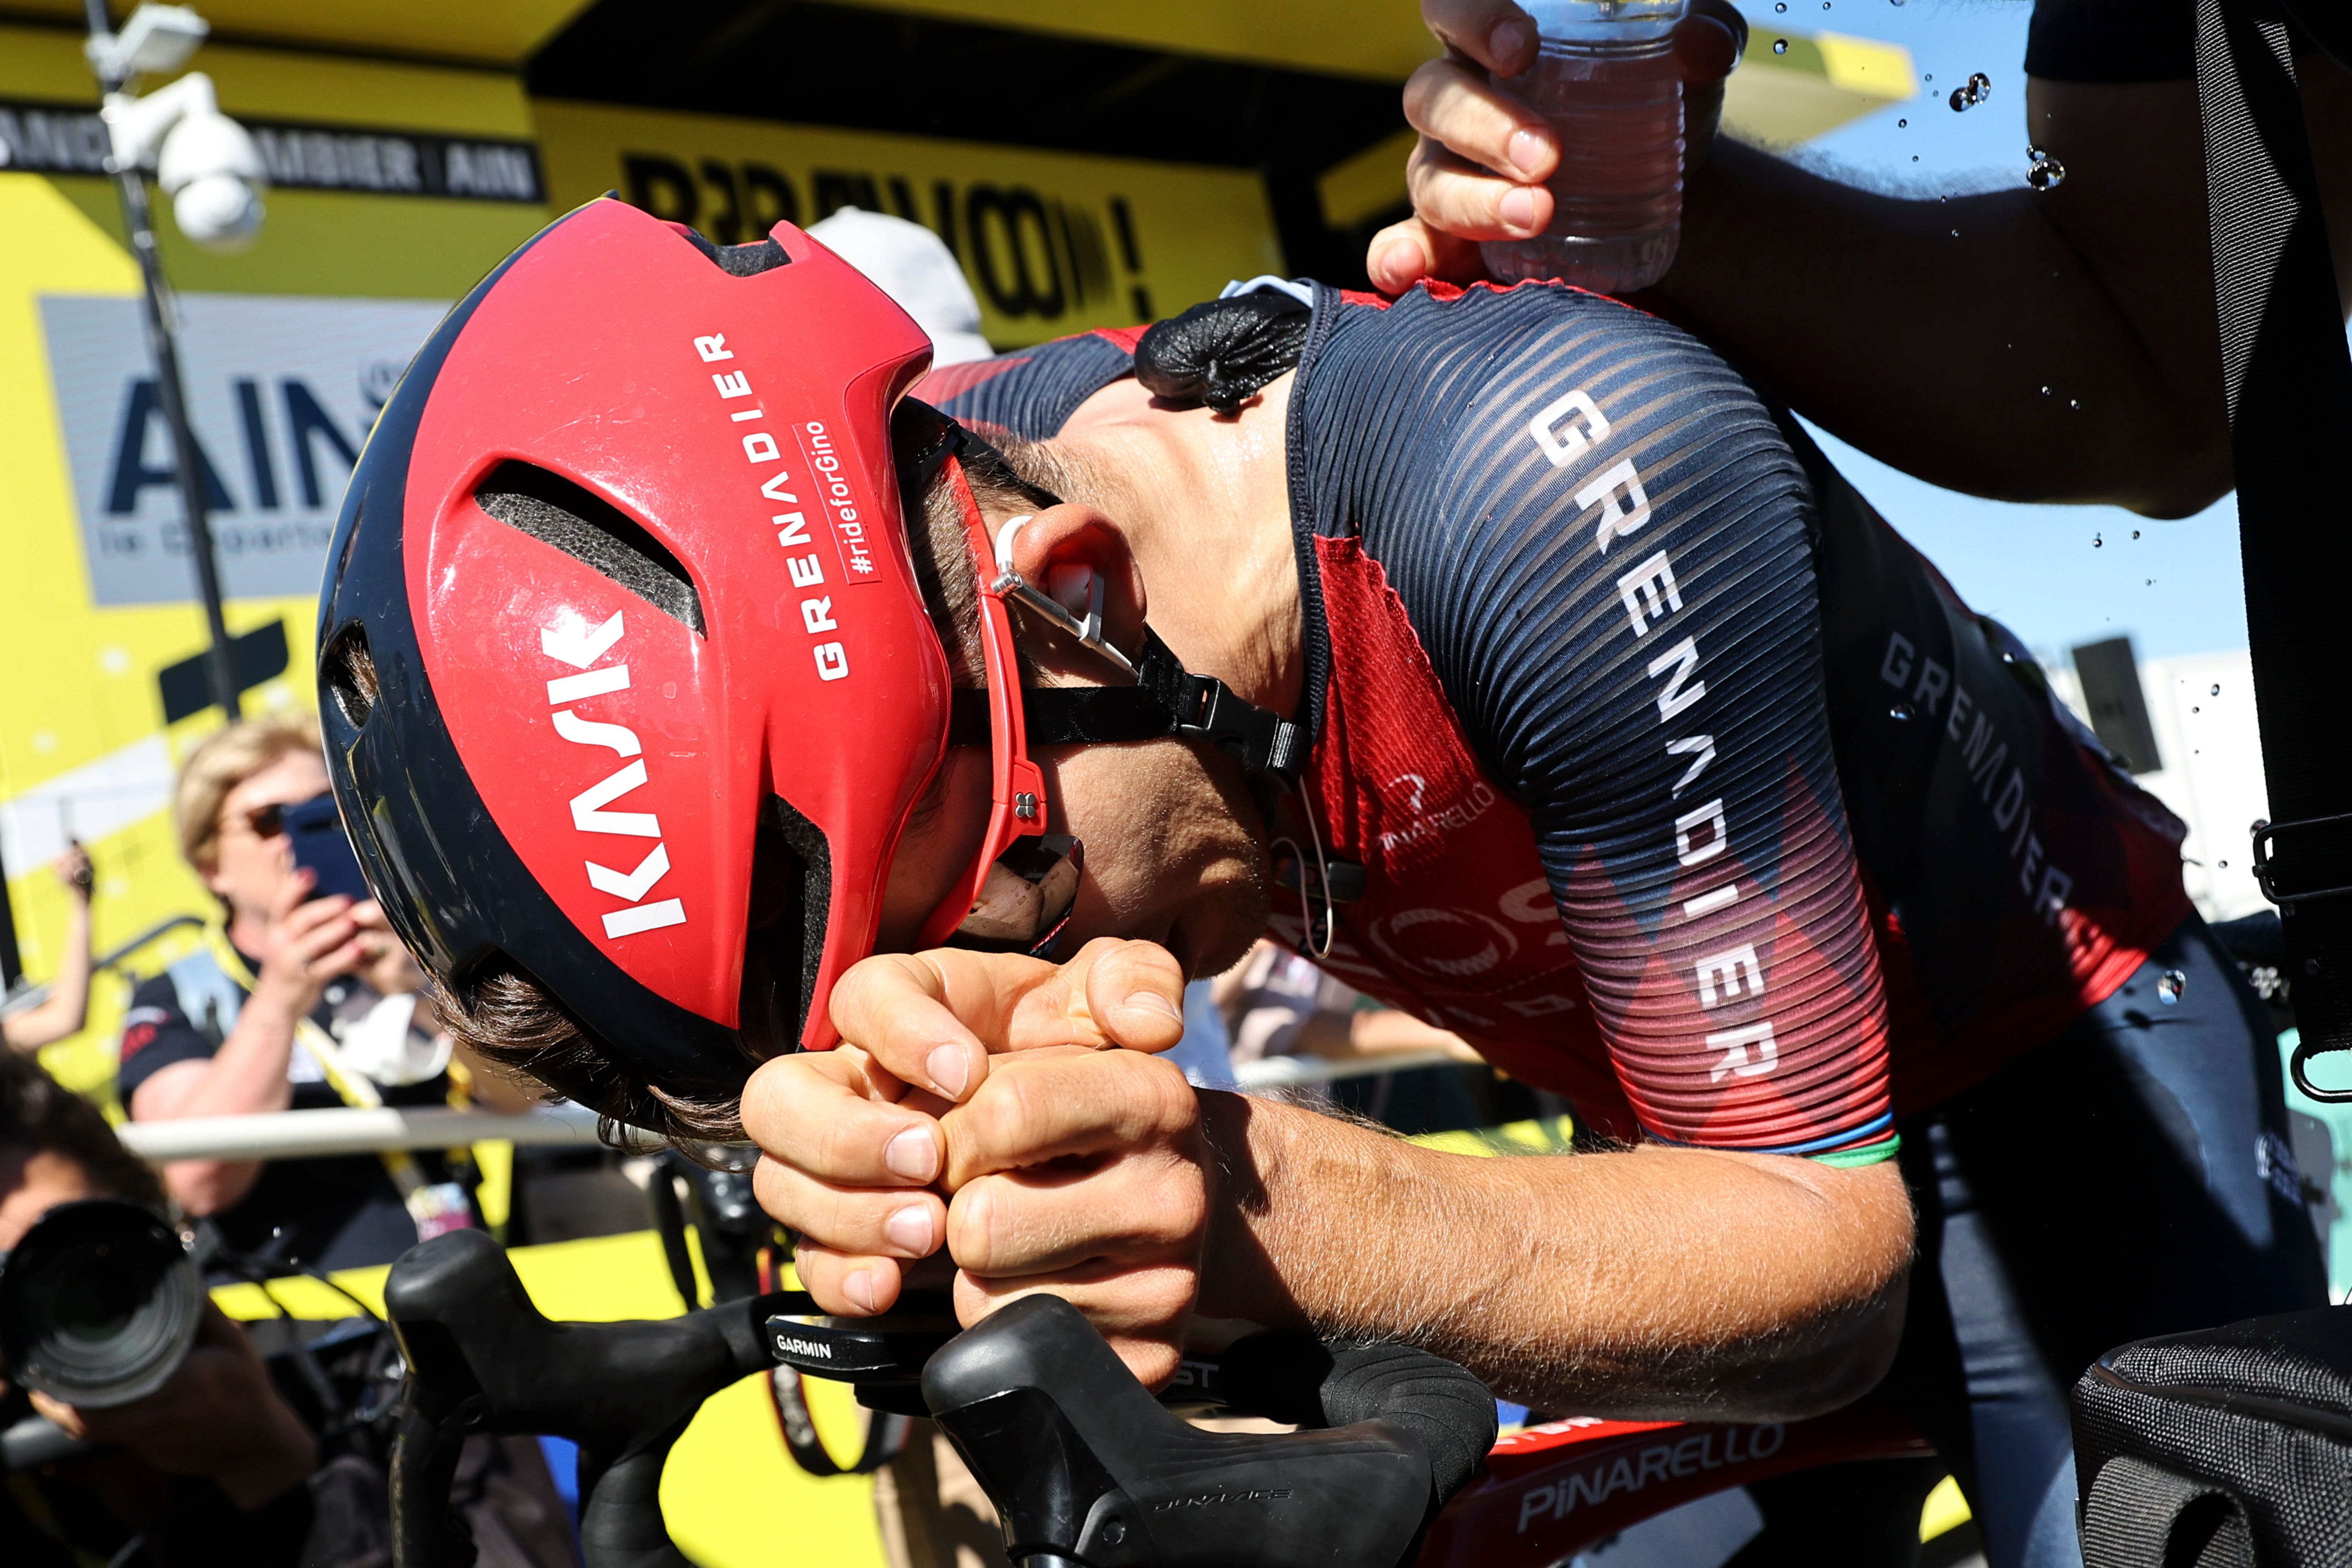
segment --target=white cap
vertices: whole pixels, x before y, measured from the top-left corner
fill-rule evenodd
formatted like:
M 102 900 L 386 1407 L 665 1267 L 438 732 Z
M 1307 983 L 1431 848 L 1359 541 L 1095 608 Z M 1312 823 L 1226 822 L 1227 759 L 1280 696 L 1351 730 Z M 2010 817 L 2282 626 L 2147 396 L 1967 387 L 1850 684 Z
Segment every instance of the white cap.
M 935 367 L 992 358 L 995 353 L 979 331 L 980 314 L 976 299 L 953 255 L 932 230 L 918 223 L 851 206 L 841 208 L 806 231 L 865 275 L 912 317 L 933 341 Z

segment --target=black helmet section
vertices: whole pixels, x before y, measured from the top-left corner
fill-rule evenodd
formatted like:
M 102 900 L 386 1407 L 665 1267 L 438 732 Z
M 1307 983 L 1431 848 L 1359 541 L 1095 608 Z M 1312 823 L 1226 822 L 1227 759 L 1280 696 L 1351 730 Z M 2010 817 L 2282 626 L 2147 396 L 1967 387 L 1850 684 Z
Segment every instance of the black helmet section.
M 404 564 L 404 514 L 408 468 L 418 427 L 446 356 L 476 310 L 512 265 L 570 216 L 529 240 L 449 313 L 418 353 L 380 416 L 352 478 L 332 542 L 318 628 L 320 709 L 332 785 L 363 867 L 393 927 L 437 982 L 463 999 L 485 967 L 503 959 L 546 986 L 575 1018 L 593 1020 L 597 1040 L 619 1062 L 673 1094 L 734 1094 L 754 1064 L 736 1031 L 677 1005 L 630 977 L 576 929 L 544 892 L 495 824 L 456 751 L 421 658 Z

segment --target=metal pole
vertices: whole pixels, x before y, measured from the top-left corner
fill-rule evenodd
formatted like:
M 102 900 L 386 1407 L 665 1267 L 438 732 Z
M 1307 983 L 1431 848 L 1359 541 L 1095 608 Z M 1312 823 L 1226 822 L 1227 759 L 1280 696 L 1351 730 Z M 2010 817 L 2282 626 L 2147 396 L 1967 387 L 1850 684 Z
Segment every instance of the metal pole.
M 130 240 L 142 273 L 147 334 L 155 366 L 158 401 L 173 439 L 177 486 L 211 641 L 208 659 L 216 700 L 229 721 L 241 716 L 240 689 L 233 646 L 226 623 L 216 556 L 209 521 L 203 461 L 187 412 L 173 331 L 173 306 L 152 226 L 146 182 L 139 169 L 117 167 L 110 154 Z M 84 0 L 91 38 L 110 37 L 112 30 L 103 0 Z M 109 95 L 122 90 L 125 78 L 100 74 L 101 90 Z

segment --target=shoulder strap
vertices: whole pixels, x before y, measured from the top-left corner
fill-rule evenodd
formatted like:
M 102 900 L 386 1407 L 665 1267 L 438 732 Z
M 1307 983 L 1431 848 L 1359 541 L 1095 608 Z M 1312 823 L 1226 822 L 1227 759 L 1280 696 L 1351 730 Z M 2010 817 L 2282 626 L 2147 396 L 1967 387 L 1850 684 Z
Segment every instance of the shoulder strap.
M 2084 1568 L 2256 1568 L 2259 1561 L 2244 1510 L 2236 1497 L 2216 1486 L 2197 1482 L 2130 1457 L 2116 1457 L 2101 1467 L 2083 1511 L 2082 1540 Z
M 194 1028 L 210 1037 L 216 1048 L 234 1030 L 245 999 L 245 992 L 207 948 L 197 948 L 167 967 L 163 973 L 173 987 L 178 1006 Z
M 2254 868 L 2266 894 L 2280 907 L 2302 1040 L 2294 1066 L 2297 1083 L 2319 1099 L 2352 1100 L 2352 1094 L 2313 1091 L 2302 1070 L 2306 1055 L 2352 1048 L 2352 730 L 2342 722 L 2344 586 L 2352 581 L 2352 509 L 2342 482 L 2339 456 L 2352 432 L 2352 368 L 2294 67 L 2293 0 L 2199 0 L 2198 84 L 2203 126 L 2215 282 L 2237 495 L 2251 649 L 2272 820 L 2255 831 Z

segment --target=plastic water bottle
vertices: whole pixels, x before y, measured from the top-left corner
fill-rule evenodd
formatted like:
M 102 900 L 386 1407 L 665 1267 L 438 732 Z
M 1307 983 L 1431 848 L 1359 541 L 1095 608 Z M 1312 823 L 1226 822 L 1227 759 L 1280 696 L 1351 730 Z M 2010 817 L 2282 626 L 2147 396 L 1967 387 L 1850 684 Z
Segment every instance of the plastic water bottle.
M 1560 149 L 1560 163 L 1547 184 L 1554 198 L 1553 220 L 1540 236 L 1481 245 L 1487 268 L 1499 279 L 1555 279 L 1598 292 L 1621 293 L 1651 286 L 1666 273 L 1675 257 L 1679 234 L 1684 146 L 1682 86 L 1671 35 L 1687 12 L 1688 0 L 1521 0 L 1540 34 L 1540 54 L 1522 76 L 1491 78 L 1496 89 L 1540 113 L 1554 128 Z

